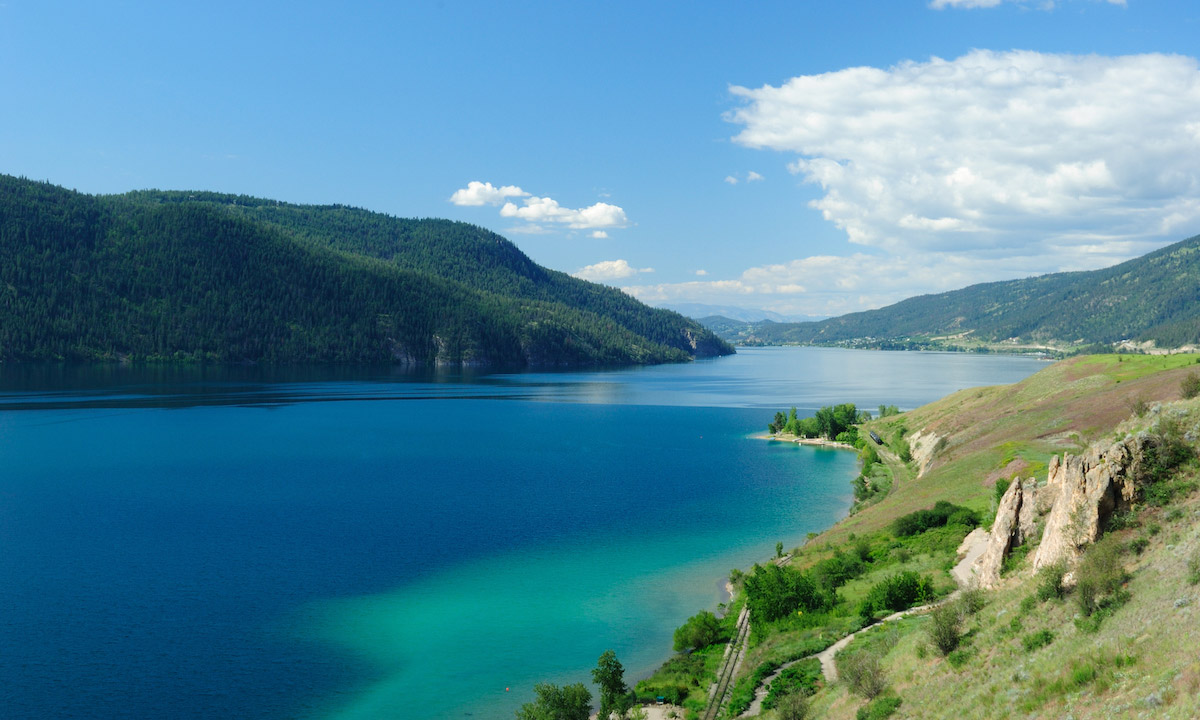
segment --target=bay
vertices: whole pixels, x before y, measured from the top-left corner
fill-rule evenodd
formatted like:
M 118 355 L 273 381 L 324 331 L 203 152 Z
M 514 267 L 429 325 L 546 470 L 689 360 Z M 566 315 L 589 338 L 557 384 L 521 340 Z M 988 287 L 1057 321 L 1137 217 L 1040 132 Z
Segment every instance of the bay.
M 17 717 L 288 717 L 509 718 L 537 681 L 585 682 L 598 654 L 612 647 L 635 678 L 666 658 L 673 628 L 697 610 L 717 608 L 727 571 L 767 558 L 778 540 L 791 547 L 846 513 L 856 462 L 852 453 L 753 440 L 774 412 L 795 404 L 803 414 L 835 402 L 914 407 L 964 387 L 1017 381 L 1042 366 L 1030 358 L 926 353 L 880 353 L 810 348 L 750 348 L 735 356 L 684 365 L 602 371 L 510 374 L 402 373 L 385 369 L 239 369 L 4 367 L 0 373 L 0 703 Z

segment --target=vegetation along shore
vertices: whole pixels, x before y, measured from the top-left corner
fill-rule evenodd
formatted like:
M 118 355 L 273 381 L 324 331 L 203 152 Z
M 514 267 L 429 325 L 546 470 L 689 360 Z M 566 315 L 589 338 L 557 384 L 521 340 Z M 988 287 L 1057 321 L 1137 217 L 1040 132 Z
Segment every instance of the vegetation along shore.
M 1200 605 L 1200 355 L 1151 356 L 1107 354 L 1065 359 L 1014 385 L 964 390 L 907 413 L 885 406 L 873 415 L 846 404 L 823 408 L 811 419 L 780 412 L 768 423 L 769 439 L 832 441 L 858 450 L 862 463 L 850 516 L 789 552 L 778 542 L 775 559 L 730 572 L 734 598 L 715 613 L 703 609 L 675 631 L 675 654 L 652 675 L 631 685 L 613 682 L 615 656 L 603 655 L 593 678 L 602 689 L 600 714 L 639 717 L 802 719 L 1110 717 L 1192 718 L 1200 715 L 1200 665 L 1188 638 Z M 591 710 L 588 690 L 582 686 L 539 686 L 537 699 L 517 713 L 519 718 L 584 718 Z

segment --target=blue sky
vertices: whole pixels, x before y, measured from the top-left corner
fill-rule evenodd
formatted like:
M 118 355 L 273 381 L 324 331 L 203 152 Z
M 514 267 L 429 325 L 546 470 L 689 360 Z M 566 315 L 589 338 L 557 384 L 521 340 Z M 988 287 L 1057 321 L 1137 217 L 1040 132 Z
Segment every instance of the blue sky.
M 1082 0 L 892 0 L 873 2 L 559 2 L 249 3 L 69 2 L 0 1 L 0 170 L 98 194 L 147 188 L 216 190 L 307 203 L 345 203 L 399 216 L 450 217 L 499 231 L 544 265 L 619 286 L 652 304 L 705 303 L 768 309 L 791 315 L 833 315 L 984 281 L 1105 266 L 1200 232 L 1200 69 L 1194 57 L 1200 10 L 1190 2 Z

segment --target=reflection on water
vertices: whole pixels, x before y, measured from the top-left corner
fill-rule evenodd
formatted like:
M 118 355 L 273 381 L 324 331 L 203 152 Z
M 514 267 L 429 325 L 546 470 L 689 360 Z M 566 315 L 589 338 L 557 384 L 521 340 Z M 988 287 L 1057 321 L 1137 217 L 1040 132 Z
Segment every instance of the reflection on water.
M 969 355 L 960 353 L 871 352 L 823 348 L 742 348 L 737 356 L 700 360 L 684 365 L 547 372 L 489 372 L 477 369 L 370 366 L 150 366 L 53 364 L 13 364 L 0 366 L 0 410 L 84 408 L 163 408 L 214 405 L 271 405 L 352 400 L 505 399 L 593 403 L 725 407 L 776 407 L 799 403 L 803 410 L 846 401 L 868 408 L 884 402 L 907 410 L 965 387 L 1016 382 L 1040 368 L 1044 363 L 1030 357 Z

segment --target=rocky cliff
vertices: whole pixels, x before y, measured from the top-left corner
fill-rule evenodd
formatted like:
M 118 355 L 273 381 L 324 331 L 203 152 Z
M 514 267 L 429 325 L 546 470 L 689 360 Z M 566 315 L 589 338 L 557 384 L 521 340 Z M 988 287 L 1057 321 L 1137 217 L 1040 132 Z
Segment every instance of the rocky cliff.
M 1148 440 L 1146 432 L 1102 446 L 1094 445 L 1078 457 L 1069 454 L 1051 459 L 1045 485 L 1040 486 L 1033 478 L 1013 482 L 1000 500 L 986 548 L 974 567 L 979 587 L 990 588 L 999 583 L 1003 561 L 1011 549 L 1041 537 L 1032 562 L 1034 570 L 1061 561 L 1071 567 L 1088 546 L 1098 540 L 1111 514 L 1131 508 L 1137 496 L 1137 481 Z

